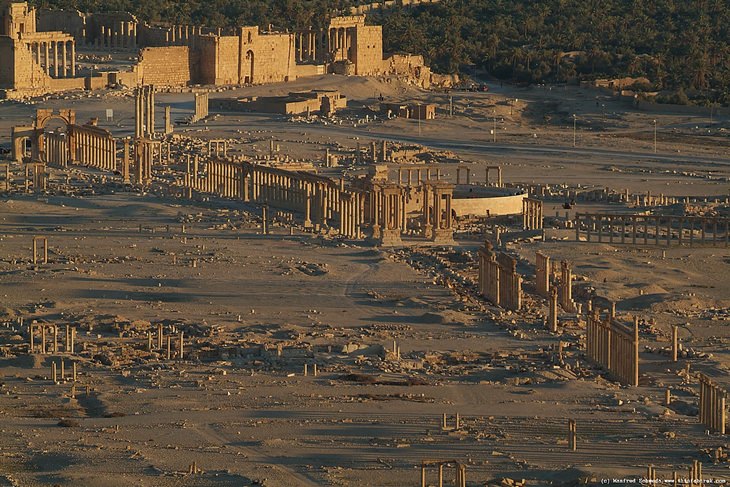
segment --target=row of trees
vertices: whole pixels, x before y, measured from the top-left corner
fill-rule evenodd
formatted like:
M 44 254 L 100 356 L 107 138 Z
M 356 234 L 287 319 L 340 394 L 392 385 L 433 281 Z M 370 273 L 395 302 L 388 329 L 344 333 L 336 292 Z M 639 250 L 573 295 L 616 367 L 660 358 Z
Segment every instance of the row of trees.
M 602 77 L 645 76 L 659 89 L 682 90 L 716 102 L 730 102 L 730 10 L 726 0 L 443 0 L 438 4 L 377 10 L 370 14 L 369 22 L 383 24 L 384 47 L 387 52 L 410 52 L 422 55 L 437 72 L 455 73 L 470 65 L 485 69 L 498 78 L 530 83 L 553 82 Z M 218 27 L 241 25 L 272 25 L 279 29 L 320 28 L 334 12 L 347 10 L 357 0 L 36 0 L 37 6 L 53 8 L 77 8 L 83 11 L 129 11 L 146 20 L 200 24 Z
M 440 4 L 426 7 L 383 10 L 373 20 L 384 24 L 385 47 L 390 50 L 401 50 L 422 53 L 436 70 L 454 72 L 469 64 L 484 68 L 497 77 L 523 82 L 563 82 L 577 78 L 586 79 L 602 77 L 645 76 L 659 89 L 683 90 L 709 100 L 730 102 L 730 9 L 726 0 L 471 0 L 446 0 Z

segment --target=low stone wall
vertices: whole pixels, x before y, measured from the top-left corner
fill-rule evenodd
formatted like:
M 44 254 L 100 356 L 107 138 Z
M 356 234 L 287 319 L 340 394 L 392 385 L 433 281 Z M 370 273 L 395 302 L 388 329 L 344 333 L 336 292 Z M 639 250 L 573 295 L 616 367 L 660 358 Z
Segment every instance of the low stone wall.
M 514 190 L 510 190 L 501 188 L 487 188 L 476 186 L 459 185 L 455 191 L 452 203 L 452 208 L 457 217 L 472 215 L 479 216 L 484 216 L 488 214 L 492 216 L 521 214 L 522 210 L 523 200 L 528 194 L 514 194 Z

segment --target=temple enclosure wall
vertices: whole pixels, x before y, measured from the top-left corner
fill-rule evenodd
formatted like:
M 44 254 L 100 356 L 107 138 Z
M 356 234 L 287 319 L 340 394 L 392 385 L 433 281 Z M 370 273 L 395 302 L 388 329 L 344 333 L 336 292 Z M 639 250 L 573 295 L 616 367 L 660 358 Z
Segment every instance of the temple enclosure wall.
M 175 87 L 197 84 L 212 85 L 242 85 L 293 81 L 298 78 L 329 73 L 366 76 L 388 75 L 396 76 L 426 88 L 439 81 L 450 85 L 452 79 L 432 74 L 421 56 L 399 54 L 383 58 L 382 26 L 367 25 L 365 15 L 333 17 L 323 29 L 291 32 L 263 32 L 256 26 L 246 26 L 235 29 L 212 29 L 193 26 L 148 24 L 125 12 L 92 13 L 87 14 L 74 10 L 43 10 L 37 14 L 27 2 L 0 2 L 0 16 L 4 19 L 0 33 L 0 53 L 4 62 L 0 66 L 0 97 L 17 98 L 79 88 L 90 90 L 116 85 L 135 86 L 147 84 Z M 76 67 L 76 45 L 89 49 L 139 52 L 138 61 L 131 69 L 99 73 L 87 68 L 77 78 Z
M 173 47 L 151 48 L 146 48 L 141 51 L 138 67 L 138 84 L 148 85 L 187 86 L 193 78 L 193 68 L 194 64 L 191 59 L 192 54 L 188 46 L 174 46 Z

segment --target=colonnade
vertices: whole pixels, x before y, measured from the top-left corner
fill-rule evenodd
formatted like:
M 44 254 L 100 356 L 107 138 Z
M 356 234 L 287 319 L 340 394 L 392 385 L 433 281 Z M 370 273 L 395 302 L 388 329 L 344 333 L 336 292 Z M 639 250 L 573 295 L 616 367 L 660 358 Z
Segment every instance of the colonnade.
M 154 161 L 154 147 L 160 143 L 158 142 L 146 139 L 136 139 L 134 147 L 134 173 L 136 184 L 143 186 L 148 186 L 152 181 L 152 168 Z
M 405 183 L 409 186 L 413 185 L 414 181 L 413 177 L 415 174 L 415 184 L 419 184 L 434 181 L 440 181 L 442 176 L 440 167 L 422 164 L 421 165 L 398 167 L 398 183 L 403 184 Z M 458 168 L 457 170 L 457 185 L 458 183 Z
M 720 385 L 716 383 L 704 374 L 699 374 L 700 390 L 699 413 L 699 421 L 707 426 L 711 431 L 716 432 L 722 435 L 726 434 L 726 401 L 727 393 Z
M 307 31 L 295 33 L 295 53 L 297 62 L 314 61 L 317 59 L 317 33 L 313 31 Z
M 81 126 L 73 125 L 69 127 L 69 143 L 73 150 L 71 157 L 71 162 L 109 171 L 114 171 L 117 169 L 116 158 L 116 142 L 109 131 L 92 126 Z
M 639 337 L 638 318 L 635 319 L 633 329 L 627 328 L 612 317 L 608 316 L 602 320 L 597 309 L 588 315 L 586 330 L 586 354 L 589 359 L 598 365 L 607 370 L 623 384 L 637 387 L 639 383 Z
M 523 220 L 523 230 L 539 230 L 543 228 L 543 201 L 536 199 L 527 197 L 523 199 L 523 208 L 522 212 Z
M 70 36 L 61 40 L 53 40 L 53 39 L 34 41 L 30 41 L 27 46 L 31 53 L 36 64 L 40 66 L 48 76 L 55 78 L 72 78 L 76 76 L 76 65 L 75 42 Z
M 139 86 L 135 91 L 135 138 L 152 136 L 155 132 L 155 89 L 153 85 Z
M 197 164 L 191 167 L 191 162 L 189 157 L 188 159 L 185 186 L 201 192 L 217 194 L 222 197 L 248 201 L 248 185 L 249 173 L 244 168 L 242 164 L 228 161 L 219 161 L 211 160 L 206 163 L 206 178 L 201 178 L 193 168 L 197 168 Z
M 669 246 L 674 244 L 681 245 L 686 244 L 690 246 L 698 245 L 722 245 L 727 246 L 730 242 L 730 218 L 715 217 L 625 214 L 590 214 L 578 213 L 575 217 L 576 241 L 619 243 L 664 245 Z
M 338 27 L 328 29 L 328 50 L 333 56 L 333 61 L 349 60 L 354 61 L 354 59 L 350 59 L 350 54 L 354 38 L 353 34 L 355 30 L 354 28 Z
M 96 34 L 94 41 L 95 47 L 99 49 L 137 49 L 139 44 L 138 39 L 138 23 L 133 21 L 120 21 L 111 22 L 100 26 Z
M 423 461 L 421 467 L 421 487 L 426 487 L 433 484 L 427 483 L 427 471 L 428 467 L 438 467 L 438 487 L 444 487 L 444 470 L 445 468 L 453 465 L 455 474 L 453 486 L 456 487 L 466 487 L 466 465 L 456 461 L 452 460 L 450 461 Z
M 44 354 L 51 353 L 59 353 L 58 346 L 58 325 L 52 324 L 40 324 L 30 323 L 28 326 L 28 334 L 29 354 L 38 353 Z M 65 344 L 64 349 L 65 353 L 74 353 L 75 346 L 76 328 L 69 325 L 65 325 Z M 37 343 L 37 334 L 40 339 L 40 343 Z
M 406 226 L 405 193 L 399 184 L 390 183 L 374 184 L 370 187 L 367 202 L 367 218 L 372 230 L 372 238 L 384 245 L 393 246 L 402 245 L 401 234 Z
M 561 261 L 561 274 L 559 282 L 559 296 L 560 304 L 563 310 L 570 313 L 575 312 L 577 308 L 576 304 L 572 297 L 572 265 L 567 261 Z
M 501 252 L 495 252 L 490 242 L 485 242 L 485 246 L 478 249 L 479 261 L 478 288 L 481 295 L 494 304 L 510 310 L 516 311 L 520 309 L 522 304 L 522 277 L 516 272 L 516 260 L 508 255 Z
M 501 166 L 487 166 L 485 169 L 486 174 L 485 175 L 485 184 L 488 186 L 503 187 L 502 170 Z M 497 175 L 497 179 L 495 183 L 490 182 L 490 171 L 496 171 Z
M 174 25 L 169 27 L 165 34 L 167 45 L 189 46 L 193 46 L 198 36 L 203 35 L 203 29 L 201 26 L 179 25 Z
M 69 162 L 69 147 L 68 136 L 66 133 L 56 132 L 50 132 L 45 134 L 45 159 L 46 163 L 59 167 L 66 167 Z

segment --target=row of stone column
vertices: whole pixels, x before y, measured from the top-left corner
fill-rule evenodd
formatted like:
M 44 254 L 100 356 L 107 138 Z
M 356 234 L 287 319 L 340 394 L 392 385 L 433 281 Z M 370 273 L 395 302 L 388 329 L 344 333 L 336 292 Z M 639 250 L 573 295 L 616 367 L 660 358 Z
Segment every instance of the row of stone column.
M 166 31 L 165 36 L 167 45 L 194 46 L 198 37 L 203 34 L 203 29 L 201 26 L 179 25 L 173 25 Z M 220 30 L 218 34 L 220 36 Z
M 52 324 L 36 324 L 32 323 L 28 325 L 28 335 L 29 353 L 54 354 L 59 353 L 58 329 L 58 325 Z M 74 353 L 75 345 L 76 328 L 69 325 L 65 325 L 65 334 L 64 349 L 65 353 Z M 41 339 L 37 343 L 37 337 Z
M 478 250 L 479 260 L 478 286 L 481 295 L 494 304 L 503 308 L 516 311 L 520 309 L 522 304 L 522 278 L 516 271 L 516 260 L 503 253 L 497 254 L 490 242 L 485 242 L 485 246 Z
M 350 28 L 338 27 L 340 28 L 330 28 L 328 32 L 328 51 L 334 56 L 333 61 L 348 60 L 354 36 L 354 29 Z
M 139 86 L 135 91 L 135 138 L 144 137 L 151 137 L 155 132 L 155 89 L 153 85 Z
M 453 463 L 454 465 L 454 474 L 455 474 L 453 486 L 456 487 L 466 487 L 466 465 L 458 462 L 436 462 L 432 461 L 426 462 L 424 461 L 421 466 L 421 487 L 427 487 L 432 484 L 427 482 L 427 468 L 430 466 L 438 466 L 438 486 L 443 487 L 444 483 L 444 468 Z
M 45 144 L 45 163 L 59 167 L 67 167 L 69 160 L 69 146 L 66 133 L 49 132 L 45 134 L 46 139 Z
M 101 49 L 135 49 L 139 46 L 138 37 L 138 23 L 129 21 L 116 21 L 109 25 L 101 25 L 94 40 L 95 47 Z
M 225 161 L 207 161 L 206 166 L 207 175 L 205 179 L 195 178 L 200 186 L 194 189 L 204 192 L 213 193 L 226 198 L 232 198 L 246 201 L 248 198 L 248 193 L 247 189 L 249 176 L 240 163 L 236 163 Z
M 363 195 L 358 192 L 344 192 L 340 198 L 340 207 L 339 211 L 340 217 L 340 233 L 348 238 L 357 239 L 362 238 L 363 212 Z
M 577 307 L 575 302 L 572 297 L 572 282 L 573 278 L 572 273 L 572 266 L 570 262 L 566 261 L 561 261 L 561 273 L 559 281 L 559 289 L 558 293 L 561 307 L 565 312 L 572 313 L 577 311 Z
M 694 216 L 634 215 L 583 214 L 579 213 L 575 216 L 576 241 L 580 241 L 583 236 L 587 242 L 630 243 L 634 245 L 638 243 L 660 245 L 662 242 L 669 247 L 676 241 L 678 245 L 687 244 L 691 246 L 697 244 L 726 245 L 730 243 L 730 218 Z
M 154 152 L 155 142 L 145 139 L 135 139 L 134 164 L 134 175 L 136 184 L 143 186 L 148 186 L 152 181 L 152 177 L 153 173 L 152 168 L 154 160 Z
M 588 317 L 586 328 L 586 355 L 590 360 L 607 370 L 623 384 L 637 387 L 639 383 L 639 338 L 638 317 L 634 321 L 633 331 L 618 323 L 611 315 L 602 320 L 598 311 L 594 309 Z
M 33 163 L 25 163 L 24 168 L 25 172 L 24 189 L 26 193 L 30 193 L 32 184 L 32 190 L 37 193 L 47 190 L 48 175 L 46 168 L 45 163 L 41 162 L 35 162 Z M 9 176 L 7 171 L 8 178 L 5 183 L 9 183 Z
M 100 134 L 82 127 L 74 127 L 70 135 L 74 140 L 73 145 L 76 149 L 76 153 L 74 158 L 74 162 L 88 166 L 108 171 L 116 171 L 117 167 L 116 158 L 116 140 L 112 137 L 108 135 Z
M 415 184 L 421 184 L 435 180 L 438 181 L 442 179 L 441 169 L 437 167 L 420 166 L 415 168 L 405 167 L 398 167 L 398 183 L 401 184 L 407 183 L 408 187 L 414 184 L 414 180 L 413 176 L 415 175 Z M 457 185 L 459 177 L 457 168 Z
M 307 31 L 305 32 L 299 32 L 294 34 L 295 38 L 295 48 L 296 62 L 315 61 L 317 58 L 317 44 L 316 46 L 317 33 L 312 31 Z
M 536 199 L 527 197 L 523 199 L 523 209 L 522 213 L 523 219 L 523 230 L 538 230 L 543 228 L 543 201 Z
M 71 39 L 60 41 L 56 41 L 32 42 L 27 45 L 32 54 L 35 62 L 45 71 L 47 75 L 56 78 L 72 78 L 76 76 L 75 54 L 75 42 Z
M 699 421 L 707 426 L 712 432 L 716 432 L 723 435 L 726 433 L 726 400 L 727 394 L 724 389 L 704 374 L 699 374 L 700 389 L 699 412 Z

